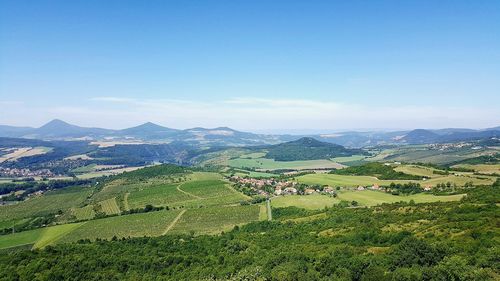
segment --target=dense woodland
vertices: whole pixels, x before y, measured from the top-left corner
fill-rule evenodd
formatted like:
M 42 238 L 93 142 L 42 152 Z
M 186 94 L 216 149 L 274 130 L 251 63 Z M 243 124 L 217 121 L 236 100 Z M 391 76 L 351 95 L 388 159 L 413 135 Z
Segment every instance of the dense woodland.
M 280 144 L 269 147 L 265 157 L 279 161 L 313 160 L 320 159 L 328 159 L 343 156 L 351 156 L 357 154 L 365 154 L 367 153 L 360 149 L 349 149 L 337 144 L 328 143 L 319 141 L 313 138 L 309 138 L 305 137 L 298 140 Z
M 113 239 L 109 241 L 80 241 L 74 244 L 63 244 L 32 251 L 20 249 L 3 253 L 0 257 L 0 280 L 229 280 L 498 280 L 500 271 L 498 239 L 498 196 L 499 188 L 497 183 L 494 187 L 480 187 L 470 190 L 467 197 L 458 202 L 423 204 L 402 203 L 387 204 L 372 208 L 350 208 L 334 207 L 313 213 L 297 208 L 277 209 L 275 221 L 251 223 L 218 236 L 171 235 L 154 238 Z M 298 217 L 311 218 L 294 220 Z
M 342 175 L 371 176 L 375 176 L 381 180 L 419 180 L 423 178 L 420 176 L 407 174 L 402 172 L 395 171 L 393 167 L 376 162 L 371 163 L 367 163 L 360 166 L 354 166 L 342 169 L 334 170 L 330 173 Z

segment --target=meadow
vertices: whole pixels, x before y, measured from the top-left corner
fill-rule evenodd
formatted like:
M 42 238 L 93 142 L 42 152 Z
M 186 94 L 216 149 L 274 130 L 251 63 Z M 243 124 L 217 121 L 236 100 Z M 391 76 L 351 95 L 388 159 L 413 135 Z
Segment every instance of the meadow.
M 189 209 L 184 213 L 176 224 L 169 232 L 173 234 L 185 233 L 206 234 L 213 234 L 232 229 L 236 225 L 240 225 L 261 219 L 262 217 L 259 205 L 250 205 L 246 206 L 235 206 L 215 207 L 205 208 Z
M 119 238 L 126 237 L 158 236 L 163 234 L 164 231 L 181 211 L 179 210 L 162 211 L 125 215 L 87 221 L 77 228 L 65 236 L 58 242 L 62 243 L 67 242 L 74 242 L 83 239 L 87 239 L 94 240 L 98 238 L 105 239 L 110 239 L 115 236 Z
M 307 195 L 292 195 L 280 196 L 272 198 L 271 203 L 273 208 L 295 207 L 313 210 L 322 209 L 326 207 L 331 207 L 343 200 L 351 202 L 356 201 L 361 206 L 375 206 L 385 203 L 408 202 L 412 200 L 416 203 L 420 203 L 458 201 L 465 195 L 461 194 L 455 195 L 438 196 L 430 194 L 423 194 L 423 193 L 405 196 L 403 195 L 394 195 L 379 191 L 363 190 L 365 191 L 355 191 L 347 190 L 339 192 L 337 197 L 333 197 L 326 195 L 317 194 Z
M 315 160 L 293 161 L 276 161 L 272 159 L 260 158 L 241 158 L 231 159 L 228 161 L 228 165 L 232 167 L 239 168 L 250 168 L 262 170 L 268 170 L 291 169 L 301 170 L 308 169 L 329 169 L 340 168 L 343 166 L 333 161 L 327 160 Z
M 495 181 L 495 177 L 489 177 L 481 176 L 481 177 L 470 175 L 454 175 L 452 174 L 443 176 L 435 175 L 431 178 L 427 180 L 380 180 L 375 177 L 369 176 L 355 176 L 347 175 L 325 174 L 308 174 L 296 178 L 298 182 L 309 184 L 313 184 L 349 187 L 366 186 L 370 186 L 374 184 L 377 184 L 381 186 L 389 186 L 392 182 L 397 183 L 417 182 L 424 186 L 435 186 L 438 184 L 445 184 L 449 182 L 458 186 L 462 186 L 468 182 L 473 182 L 474 185 L 490 185 Z
M 300 208 L 309 209 L 322 209 L 325 207 L 331 207 L 335 204 L 339 203 L 340 201 L 339 199 L 326 195 L 314 194 L 309 195 L 293 195 L 281 196 L 275 197 L 271 199 L 271 206 L 274 208 L 281 208 L 293 206 Z
M 83 203 L 92 192 L 92 188 L 72 187 L 70 188 L 66 188 L 62 190 L 52 191 L 48 192 L 42 196 L 37 196 L 15 204 L 3 206 L 0 206 L 0 221 L 15 219 L 25 218 L 55 213 L 59 211 L 66 211 Z
M 471 169 L 477 172 L 485 174 L 500 174 L 500 164 L 474 164 L 476 165 L 470 164 L 460 164 L 452 166 L 452 168 L 460 168 Z
M 426 194 L 422 193 L 409 195 L 394 195 L 387 193 L 379 191 L 363 190 L 365 191 L 343 191 L 338 194 L 338 200 L 354 201 L 358 202 L 361 206 L 372 206 L 379 205 L 385 203 L 408 202 L 412 200 L 416 203 L 443 202 L 453 201 L 457 201 L 461 199 L 464 195 L 463 194 L 451 195 L 438 196 L 430 194 Z

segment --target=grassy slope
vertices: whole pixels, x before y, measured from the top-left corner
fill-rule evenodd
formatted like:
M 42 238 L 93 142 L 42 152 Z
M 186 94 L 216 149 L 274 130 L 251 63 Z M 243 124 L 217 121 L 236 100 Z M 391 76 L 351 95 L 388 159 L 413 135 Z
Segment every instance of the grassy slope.
M 301 208 L 310 209 L 321 209 L 325 207 L 329 207 L 341 201 L 337 199 L 326 195 L 315 194 L 304 196 L 300 195 L 280 196 L 272 199 L 271 204 L 273 208 L 279 208 L 293 206 Z
M 316 160 L 294 161 L 276 161 L 272 159 L 258 158 L 249 158 L 247 159 L 239 158 L 228 160 L 228 165 L 232 167 L 241 168 L 246 168 L 244 167 L 259 169 L 267 169 L 271 170 L 280 169 L 309 169 L 332 168 L 337 168 L 341 167 L 339 164 L 329 160 Z
M 62 239 L 61 242 L 73 242 L 82 239 L 89 239 L 93 240 L 97 238 L 110 239 L 114 236 L 121 237 L 128 237 L 157 236 L 161 235 L 168 226 L 171 221 L 177 216 L 180 210 L 170 210 L 168 211 L 160 211 L 111 217 L 89 221 L 80 227 L 76 229 Z
M 23 218 L 41 214 L 55 213 L 59 210 L 67 210 L 84 202 L 87 197 L 91 192 L 91 188 L 74 187 L 76 188 L 69 188 L 58 191 L 49 192 L 42 196 L 29 199 L 14 205 L 0 206 L 0 221 L 14 219 Z
M 403 201 L 408 202 L 413 199 L 416 203 L 436 202 L 439 201 L 443 202 L 460 200 L 464 194 L 441 196 L 437 196 L 429 194 L 417 194 L 405 196 L 397 196 L 382 192 L 376 191 L 364 190 L 366 191 L 349 191 L 341 192 L 338 196 L 338 200 L 357 201 L 360 205 L 369 206 L 373 206 L 385 203 L 393 203 Z
M 457 184 L 458 186 L 462 186 L 467 182 L 472 181 L 475 185 L 486 184 L 491 184 L 494 182 L 494 178 L 490 177 L 482 179 L 477 177 L 464 175 L 460 176 L 451 175 L 445 176 L 435 177 L 425 181 L 421 180 L 380 180 L 375 177 L 367 176 L 354 176 L 346 175 L 324 174 L 309 174 L 296 178 L 300 182 L 310 184 L 315 184 L 337 186 L 343 186 L 354 187 L 360 185 L 366 186 L 375 184 L 382 185 L 390 185 L 391 182 L 398 183 L 417 182 L 424 186 L 427 185 L 435 186 L 439 183 L 445 183 L 449 182 Z
M 218 233 L 232 229 L 236 225 L 244 224 L 253 221 L 259 220 L 260 216 L 260 205 L 249 205 L 247 206 L 221 207 L 217 207 L 193 209 L 188 209 L 169 233 L 188 233 L 192 231 L 197 234 L 211 234 Z

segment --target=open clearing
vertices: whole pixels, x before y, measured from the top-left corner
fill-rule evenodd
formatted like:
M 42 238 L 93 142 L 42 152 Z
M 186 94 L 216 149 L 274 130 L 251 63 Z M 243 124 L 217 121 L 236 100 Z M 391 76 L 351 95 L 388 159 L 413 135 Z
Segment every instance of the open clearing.
M 32 230 L 6 235 L 0 235 L 0 249 L 15 247 L 26 245 L 33 245 L 33 248 L 42 248 L 57 241 L 72 231 L 79 227 L 84 223 L 74 223 L 68 224 L 54 226 Z
M 335 169 L 342 168 L 343 166 L 335 162 L 328 160 L 316 160 L 294 161 L 275 161 L 274 159 L 258 158 L 239 158 L 235 159 L 228 160 L 229 166 L 239 168 L 252 168 L 262 170 L 294 169 L 298 170 L 311 169 Z
M 310 195 L 293 195 L 281 196 L 272 198 L 271 202 L 271 206 L 275 208 L 279 208 L 293 206 L 306 209 L 321 209 L 325 207 L 330 207 L 341 201 L 331 196 L 316 194 L 312 194 Z
M 500 164 L 478 164 L 474 165 L 468 164 L 458 164 L 460 165 L 455 165 L 451 167 L 454 168 L 461 168 L 472 169 L 477 172 L 485 174 L 500 174 Z
M 322 209 L 325 207 L 329 207 L 340 202 L 341 200 L 352 201 L 357 201 L 362 206 L 373 206 L 385 203 L 393 203 L 402 201 L 407 202 L 413 199 L 415 203 L 435 202 L 439 201 L 443 202 L 460 200 L 464 196 L 463 194 L 442 196 L 437 196 L 423 193 L 405 196 L 398 196 L 387 193 L 376 191 L 365 190 L 365 191 L 341 191 L 336 198 L 325 195 L 316 194 L 308 195 L 289 195 L 272 198 L 271 203 L 274 208 L 288 207 L 293 206 L 308 209 Z
M 443 202 L 460 200 L 464 195 L 462 194 L 455 195 L 437 196 L 430 194 L 425 194 L 423 193 L 405 196 L 398 196 L 383 192 L 367 190 L 362 191 L 345 191 L 338 194 L 338 200 L 357 201 L 360 205 L 367 206 L 373 206 L 385 203 L 393 203 L 403 201 L 408 202 L 413 199 L 415 203 L 437 202 L 439 201 Z
M 120 213 L 120 209 L 117 203 L 116 198 L 112 198 L 110 199 L 109 199 L 99 202 L 99 204 L 103 212 L 107 215 L 119 214 Z
M 60 240 L 62 242 L 74 242 L 80 239 L 87 239 L 94 240 L 97 238 L 106 239 L 110 239 L 114 236 L 119 238 L 126 237 L 160 236 L 168 226 L 177 216 L 182 211 L 178 210 L 163 211 L 160 211 L 118 216 L 93 220 L 86 222 L 80 227 L 69 233 Z
M 370 186 L 374 184 L 377 184 L 381 186 L 389 186 L 392 182 L 397 183 L 417 182 L 424 186 L 435 186 L 440 183 L 445 183 L 450 182 L 458 186 L 462 186 L 469 181 L 476 185 L 487 184 L 491 184 L 495 181 L 494 177 L 478 177 L 470 175 L 455 175 L 437 176 L 427 180 L 380 180 L 375 177 L 369 176 L 355 176 L 347 175 L 325 174 L 309 174 L 303 176 L 297 177 L 297 181 L 308 184 L 313 184 L 348 187 L 366 186 Z
M 7 161 L 15 161 L 20 158 L 44 154 L 52 150 L 52 148 L 46 147 L 23 147 L 21 148 L 17 148 L 13 149 L 10 153 L 0 156 L 0 163 Z
M 232 229 L 235 225 L 239 225 L 259 220 L 260 214 L 260 205 L 247 205 L 249 206 L 220 207 L 216 207 L 193 209 L 188 209 L 186 212 L 169 232 L 173 234 L 178 233 L 188 233 L 193 232 L 196 234 L 213 234 Z
M 25 218 L 39 215 L 55 213 L 59 211 L 59 210 L 64 211 L 68 210 L 83 203 L 91 192 L 91 188 L 72 187 L 70 188 L 66 188 L 62 190 L 52 191 L 48 192 L 42 196 L 34 197 L 13 205 L 0 206 L 0 221 L 7 220 Z

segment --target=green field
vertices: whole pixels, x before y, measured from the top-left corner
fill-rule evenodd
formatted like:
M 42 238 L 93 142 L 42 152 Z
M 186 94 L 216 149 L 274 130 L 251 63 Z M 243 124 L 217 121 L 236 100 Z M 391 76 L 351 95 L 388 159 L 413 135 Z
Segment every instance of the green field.
M 87 205 L 87 206 L 80 208 L 75 208 L 71 209 L 71 215 L 73 215 L 76 219 L 77 220 L 88 220 L 94 218 L 95 214 L 94 208 L 93 205 Z
M 24 218 L 55 213 L 59 211 L 65 211 L 75 206 L 78 206 L 83 203 L 91 192 L 90 188 L 75 187 L 73 188 L 66 188 L 61 190 L 48 192 L 42 196 L 34 197 L 13 205 L 0 206 L 0 221 Z
M 421 166 L 413 165 L 401 165 L 393 169 L 396 171 L 401 172 L 408 174 L 415 175 L 432 178 L 443 176 L 438 174 L 434 174 L 433 171 L 441 171 L 443 170 L 438 170 L 434 168 Z
M 116 198 L 112 198 L 99 202 L 101 209 L 106 215 L 111 215 L 118 214 L 120 213 L 120 209 L 117 203 Z
M 351 155 L 353 156 L 343 157 L 338 157 L 332 158 L 329 160 L 342 164 L 347 163 L 364 160 L 364 159 L 368 157 L 364 155 Z
M 94 240 L 97 238 L 106 239 L 110 239 L 114 236 L 119 238 L 124 237 L 128 237 L 157 236 L 162 235 L 164 231 L 175 218 L 179 214 L 180 210 L 171 210 L 167 211 L 160 211 L 145 213 L 118 216 L 101 219 L 92 220 L 87 222 L 64 237 L 60 242 L 74 242 L 80 239 L 87 239 Z
M 127 200 L 130 208 L 142 208 L 147 204 L 151 204 L 155 206 L 168 206 L 173 207 L 177 206 L 192 207 L 234 204 L 246 199 L 246 196 L 230 188 L 228 183 L 222 180 L 221 174 L 196 172 L 188 176 L 188 180 L 180 183 L 149 185 L 144 185 L 137 189 L 129 189 L 131 190 Z
M 332 161 L 328 160 L 316 160 L 294 161 L 276 161 L 272 159 L 260 158 L 236 158 L 228 161 L 228 165 L 232 167 L 239 168 L 250 168 L 266 170 L 289 169 L 303 170 L 304 169 L 313 169 L 338 168 L 343 167 L 340 165 Z
M 308 209 L 321 209 L 325 207 L 331 207 L 337 203 L 341 201 L 333 197 L 326 195 L 314 194 L 309 195 L 293 195 L 281 196 L 272 198 L 271 203 L 272 208 L 278 208 L 294 206 L 296 207 Z
M 0 236 L 0 249 L 6 248 L 15 247 L 26 245 L 33 245 L 34 248 L 42 248 L 57 241 L 72 231 L 79 227 L 84 223 L 73 223 L 71 224 L 66 224 L 54 226 L 32 230 L 6 235 Z
M 293 206 L 308 209 L 321 209 L 325 207 L 330 207 L 338 203 L 342 200 L 350 201 L 357 201 L 362 206 L 373 206 L 385 203 L 393 203 L 403 201 L 408 202 L 413 199 L 415 203 L 422 203 L 442 201 L 443 202 L 460 200 L 465 195 L 461 194 L 457 195 L 437 196 L 423 193 L 405 196 L 398 196 L 387 193 L 376 191 L 366 190 L 364 191 L 343 191 L 339 193 L 337 198 L 332 197 L 325 195 L 316 194 L 308 195 L 289 195 L 272 198 L 272 207 L 277 208 L 288 207 Z
M 131 192 L 128 198 L 128 203 L 131 209 L 137 208 L 141 208 L 148 204 L 151 204 L 155 206 L 171 206 L 177 203 L 192 200 L 193 197 L 177 190 L 177 186 L 180 184 L 157 184 L 159 185 L 146 186 L 142 189 L 135 191 Z
M 474 164 L 476 165 L 468 164 L 458 164 L 460 165 L 455 165 L 451 167 L 454 168 L 462 168 L 471 169 L 477 172 L 485 174 L 500 174 L 500 164 Z
M 404 196 L 398 196 L 383 192 L 379 191 L 363 190 L 365 191 L 345 191 L 338 194 L 338 200 L 357 201 L 360 205 L 367 206 L 373 206 L 385 203 L 393 203 L 403 201 L 408 202 L 413 199 L 415 203 L 420 203 L 435 202 L 439 201 L 443 202 L 460 200 L 464 196 L 463 194 L 442 196 L 436 196 L 434 195 L 421 193 L 412 195 Z
M 435 186 L 439 183 L 445 183 L 450 182 L 458 186 L 462 186 L 467 182 L 471 181 L 476 185 L 486 184 L 486 185 L 494 183 L 494 177 L 485 177 L 482 179 L 474 176 L 464 175 L 454 176 L 456 175 L 451 175 L 435 177 L 428 180 L 380 180 L 375 177 L 367 176 L 335 175 L 337 174 L 309 174 L 303 176 L 297 177 L 297 181 L 302 183 L 311 184 L 328 185 L 332 186 L 355 187 L 360 185 L 363 186 L 370 186 L 374 184 L 377 184 L 381 186 L 389 186 L 392 182 L 397 183 L 419 182 L 423 186 L 431 185 L 429 186 Z
M 192 209 L 188 209 L 182 216 L 169 233 L 188 233 L 193 232 L 196 234 L 212 234 L 232 229 L 235 225 L 239 225 L 259 220 L 260 216 L 260 205 L 247 205 L 249 206 L 220 207 L 216 207 Z

